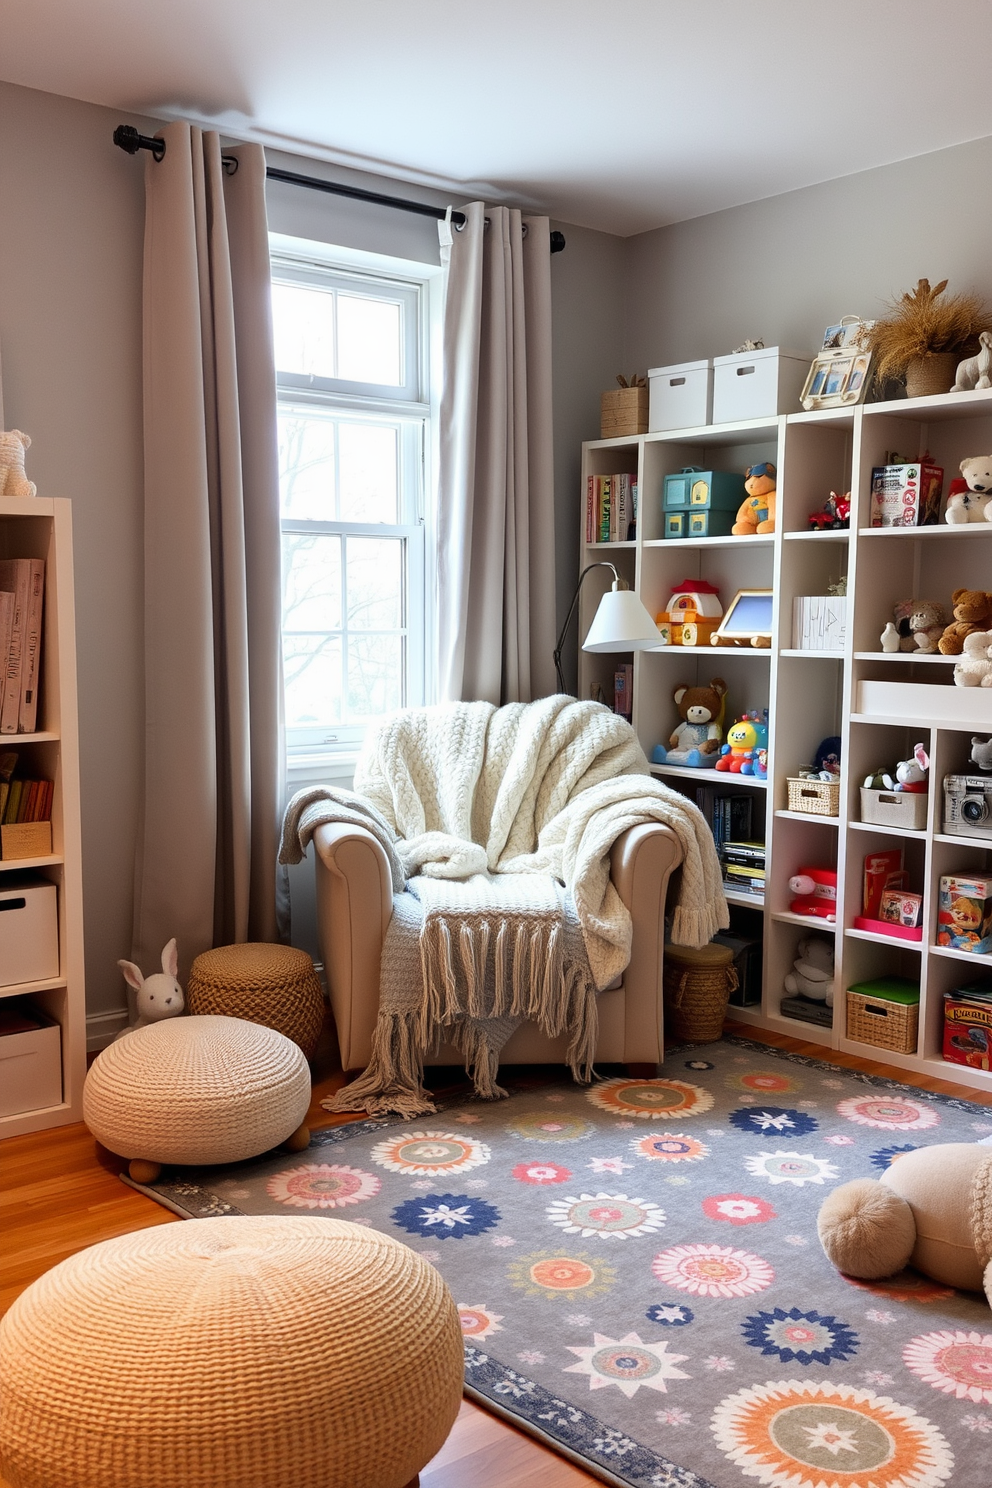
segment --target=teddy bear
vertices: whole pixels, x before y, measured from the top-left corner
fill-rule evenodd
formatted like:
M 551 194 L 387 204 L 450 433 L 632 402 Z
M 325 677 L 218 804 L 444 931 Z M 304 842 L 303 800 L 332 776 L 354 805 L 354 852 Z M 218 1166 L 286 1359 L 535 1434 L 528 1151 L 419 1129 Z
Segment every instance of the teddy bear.
M 988 630 L 992 621 L 992 593 L 980 590 L 962 589 L 955 590 L 952 596 L 953 610 L 953 621 L 945 627 L 938 645 L 939 653 L 946 655 L 958 655 L 962 653 L 965 636 L 975 632 Z
M 17 429 L 0 433 L 0 496 L 25 497 L 34 497 L 37 493 L 37 486 L 26 478 L 24 460 L 24 452 L 30 446 L 32 441 L 28 435 Z
M 964 459 L 960 464 L 961 478 L 956 478 L 951 484 L 945 510 L 944 521 L 952 525 L 989 520 L 988 511 L 992 495 L 992 456 L 977 456 Z
M 776 468 L 771 462 L 764 462 L 748 467 L 745 473 L 745 489 L 748 496 L 739 509 L 731 531 L 736 535 L 772 534 L 775 529 L 776 507 Z
M 947 618 L 942 604 L 929 601 L 917 601 L 916 606 L 909 618 L 909 624 L 917 650 L 924 654 L 936 653 L 938 644 L 947 623 Z
M 814 1001 L 825 1002 L 827 1007 L 832 1007 L 834 998 L 834 949 L 832 941 L 823 936 L 809 935 L 800 939 L 797 945 L 797 957 L 793 963 L 793 970 L 785 976 L 783 984 L 785 991 L 792 996 L 798 995 Z
M 985 1294 L 992 1305 L 992 1150 L 978 1143 L 948 1143 L 919 1148 L 899 1155 L 878 1181 L 861 1177 L 835 1188 L 820 1207 L 817 1224 L 820 1241 L 827 1258 L 845 1275 L 868 1281 L 890 1277 L 909 1265 L 942 1285 Z
M 953 678 L 955 685 L 959 687 L 992 687 L 992 632 L 984 631 L 975 631 L 965 637 L 960 660 L 955 664 Z
M 670 736 L 668 749 L 659 744 L 652 752 L 652 762 L 708 768 L 715 766 L 720 750 L 724 704 L 727 685 L 721 677 L 713 678 L 708 687 L 691 687 L 682 683 L 674 690 L 673 698 L 682 720 Z

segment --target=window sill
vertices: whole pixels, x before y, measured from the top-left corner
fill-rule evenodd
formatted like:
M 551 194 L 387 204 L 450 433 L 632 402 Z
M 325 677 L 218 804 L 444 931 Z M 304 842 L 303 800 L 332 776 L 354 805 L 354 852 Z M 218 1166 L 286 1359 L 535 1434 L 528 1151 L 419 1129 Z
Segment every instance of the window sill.
M 355 766 L 359 757 L 357 750 L 330 753 L 296 754 L 287 757 L 286 781 L 294 791 L 313 784 L 334 784 L 351 788 Z

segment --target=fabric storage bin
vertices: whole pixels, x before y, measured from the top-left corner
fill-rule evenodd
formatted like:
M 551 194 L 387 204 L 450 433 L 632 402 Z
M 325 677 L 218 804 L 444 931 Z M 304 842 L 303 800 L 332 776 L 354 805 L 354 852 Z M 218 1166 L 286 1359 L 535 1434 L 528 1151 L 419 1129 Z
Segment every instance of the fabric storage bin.
M 839 816 L 840 790 L 840 781 L 827 782 L 803 778 L 787 778 L 789 811 L 831 817 Z
M 907 1054 L 915 1053 L 917 1047 L 919 1007 L 919 986 L 905 978 L 891 977 L 853 985 L 847 992 L 847 1035 L 849 1039 Z
M 861 787 L 861 819 L 862 823 L 890 826 L 917 831 L 926 828 L 928 801 L 928 793 L 877 790 Z
M 801 394 L 809 369 L 811 357 L 783 351 L 778 346 L 714 358 L 712 417 L 714 424 L 758 419 L 799 411 Z
M 963 723 L 985 732 L 992 730 L 992 689 L 949 685 L 868 680 L 858 683 L 857 700 L 857 713 L 897 718 L 911 725 L 925 718 L 929 723 Z
M 61 1053 L 61 1030 L 55 1022 L 28 1000 L 12 999 L 0 1007 L 0 1116 L 9 1116 L 60 1105 L 62 1101 Z
M 20 983 L 54 979 L 59 976 L 59 956 L 56 885 L 40 878 L 23 875 L 2 875 L 0 879 L 0 986 L 12 986 Z
M 601 438 L 626 437 L 640 435 L 648 431 L 648 389 L 643 385 L 610 390 L 601 394 Z
M 648 432 L 705 426 L 711 422 L 713 375 L 713 363 L 710 359 L 652 369 L 648 373 L 650 393 L 649 401 Z

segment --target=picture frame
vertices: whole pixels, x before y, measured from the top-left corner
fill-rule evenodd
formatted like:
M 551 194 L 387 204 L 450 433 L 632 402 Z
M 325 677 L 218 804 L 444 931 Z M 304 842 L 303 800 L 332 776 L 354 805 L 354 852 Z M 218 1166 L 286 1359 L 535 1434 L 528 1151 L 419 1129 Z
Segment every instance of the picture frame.
M 801 403 L 805 410 L 854 405 L 864 401 L 869 384 L 871 353 L 858 347 L 855 338 L 849 346 L 821 351 L 813 361 L 801 394 Z
M 865 321 L 854 315 L 845 315 L 837 324 L 828 326 L 825 330 L 821 347 L 822 352 L 860 349 L 862 334 L 873 325 L 874 321 Z
M 717 628 L 710 638 L 712 646 L 735 646 L 770 647 L 772 639 L 773 591 L 769 588 L 750 588 L 739 590 L 729 604 Z

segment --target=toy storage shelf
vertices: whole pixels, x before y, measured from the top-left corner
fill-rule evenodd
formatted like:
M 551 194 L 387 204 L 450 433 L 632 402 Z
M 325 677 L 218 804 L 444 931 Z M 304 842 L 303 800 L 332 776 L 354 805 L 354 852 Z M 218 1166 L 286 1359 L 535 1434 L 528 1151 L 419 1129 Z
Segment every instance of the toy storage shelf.
M 952 688 L 953 656 L 881 652 L 878 640 L 896 602 L 912 596 L 948 603 L 954 587 L 992 588 L 992 523 L 881 530 L 868 526 L 871 471 L 893 447 L 919 457 L 928 449 L 950 483 L 962 458 L 992 447 L 992 392 L 973 392 L 798 414 L 756 421 L 589 442 L 583 446 L 580 523 L 584 533 L 586 475 L 636 471 L 639 484 L 638 534 L 635 543 L 581 545 L 583 565 L 607 548 L 652 615 L 662 608 L 673 584 L 687 578 L 708 578 L 726 606 L 739 588 L 772 588 L 774 595 L 772 647 L 743 649 L 671 646 L 634 654 L 633 721 L 646 754 L 669 734 L 676 720 L 672 693 L 679 684 L 704 685 L 717 675 L 727 681 L 727 721 L 749 708 L 769 708 L 768 780 L 673 765 L 652 765 L 652 774 L 696 800 L 699 788 L 752 797 L 756 836 L 766 838 L 766 889 L 763 896 L 729 891 L 733 926 L 750 935 L 763 925 L 763 988 L 761 1005 L 732 1009 L 733 1019 L 992 1093 L 992 1073 L 942 1060 L 942 994 L 992 968 L 992 959 L 935 945 L 939 878 L 960 869 L 992 872 L 992 839 L 944 834 L 942 777 L 965 769 L 972 731 L 992 732 L 992 723 L 946 719 L 919 700 L 936 686 Z M 770 459 L 778 468 L 777 530 L 773 536 L 664 539 L 660 518 L 663 477 L 690 465 L 734 471 Z M 904 1055 L 846 1037 L 846 987 L 889 973 L 920 978 L 921 995 L 918 1050 Z M 924 893 L 924 935 L 919 943 L 855 929 L 865 853 L 893 846 L 902 841 L 912 888 Z M 866 775 L 907 757 L 920 740 L 932 758 L 927 824 L 914 830 L 861 822 L 860 784 Z M 836 994 L 832 1027 L 787 1017 L 780 1012 L 783 978 L 793 965 L 798 941 L 809 932 L 833 938 Z M 841 736 L 844 766 L 839 816 L 830 817 L 789 811 L 787 782 L 827 735 Z M 798 650 L 792 631 L 793 598 L 821 593 L 842 574 L 848 581 L 848 628 L 844 653 Z M 838 914 L 835 924 L 792 913 L 787 880 L 802 867 L 837 868 Z M 810 531 L 807 520 L 831 491 L 851 491 L 851 529 Z M 598 685 L 611 698 L 617 657 L 580 653 L 579 695 Z M 904 708 L 896 698 L 891 715 L 857 711 L 861 682 L 884 682 L 906 689 Z M 585 634 L 608 580 L 590 575 L 580 596 L 580 633 Z

